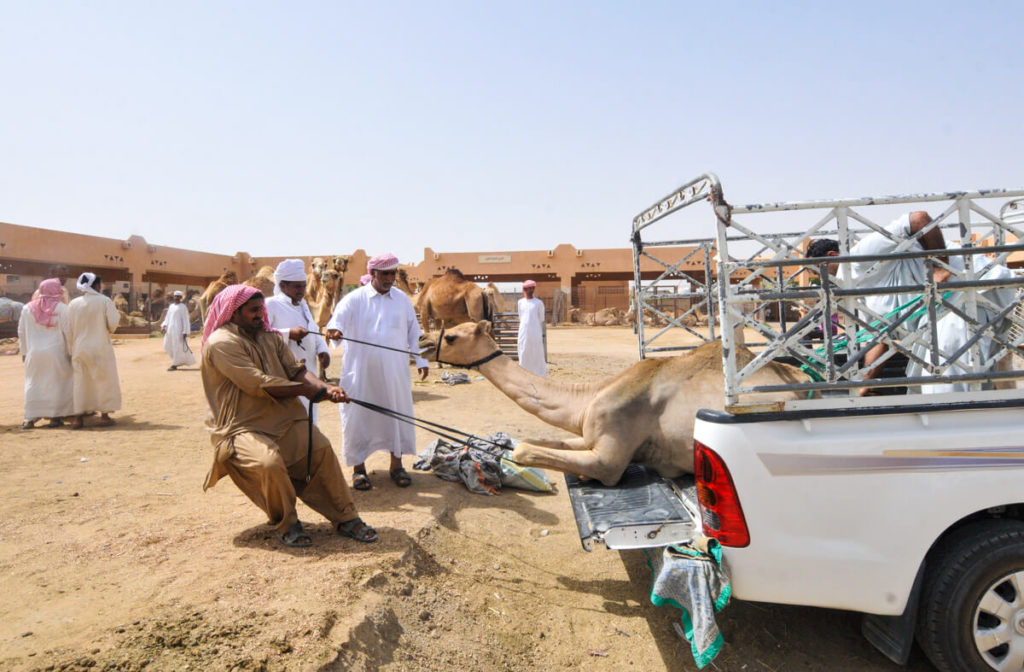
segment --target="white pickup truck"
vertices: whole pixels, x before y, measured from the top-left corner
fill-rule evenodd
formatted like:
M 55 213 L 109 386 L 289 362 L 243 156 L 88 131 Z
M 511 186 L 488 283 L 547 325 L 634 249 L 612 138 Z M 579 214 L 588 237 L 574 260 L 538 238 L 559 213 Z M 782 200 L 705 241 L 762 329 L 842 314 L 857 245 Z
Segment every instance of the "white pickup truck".
M 1024 341 L 1024 310 L 1016 308 L 1024 280 L 1010 271 L 995 275 L 989 270 L 1024 262 L 1023 190 L 996 190 L 730 207 L 715 176 L 707 173 L 674 191 L 633 219 L 638 315 L 658 315 L 666 325 L 649 338 L 642 319 L 637 322 L 641 358 L 680 349 L 656 345 L 670 329 L 685 329 L 701 339 L 722 338 L 726 410 L 699 410 L 694 428 L 695 478 L 667 481 L 632 468 L 616 489 L 567 480 L 585 548 L 598 539 L 611 549 L 666 545 L 700 533 L 719 540 L 736 599 L 862 611 L 864 636 L 894 661 L 905 665 L 915 638 L 933 664 L 943 671 L 1024 670 L 1024 389 L 1021 365 L 1006 367 Z M 936 285 L 930 272 L 921 283 L 896 288 L 917 301 L 885 317 L 868 311 L 866 297 L 893 290 L 867 285 L 852 269 L 895 259 L 948 269 L 952 276 Z M 851 255 L 855 243 L 869 235 L 882 235 L 886 224 L 908 210 L 928 210 L 949 246 L 940 258 L 910 240 L 875 258 Z M 704 250 L 713 265 L 702 275 L 667 261 L 660 273 L 641 272 L 641 258 L 658 259 L 657 247 L 682 244 Z M 693 321 L 665 309 L 665 295 L 647 292 L 656 283 L 685 276 L 692 290 L 678 295 L 709 316 L 707 333 L 695 329 Z M 745 383 L 757 369 L 776 359 L 805 366 L 806 383 L 759 388 Z M 651 227 L 696 211 L 705 230 L 716 228 L 714 239 L 688 241 L 654 236 Z M 839 240 L 839 257 L 806 258 L 807 242 L 822 236 Z M 889 371 L 869 381 L 863 354 L 881 342 L 887 346 L 877 365 Z M 757 356 L 744 367 L 736 356 L 740 338 Z M 764 403 L 759 395 L 791 391 L 791 401 Z M 830 281 L 820 281 L 827 262 L 840 264 Z M 952 347 L 946 335 L 951 327 L 962 335 Z M 860 394 L 866 388 L 895 394 Z

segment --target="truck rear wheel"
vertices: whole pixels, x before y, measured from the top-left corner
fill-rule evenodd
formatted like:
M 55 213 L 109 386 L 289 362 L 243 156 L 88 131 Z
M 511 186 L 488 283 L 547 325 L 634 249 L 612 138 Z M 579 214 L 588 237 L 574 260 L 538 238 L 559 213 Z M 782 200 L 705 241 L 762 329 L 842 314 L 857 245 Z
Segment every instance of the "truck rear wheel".
M 984 672 L 995 670 L 1020 672 L 1024 667 L 1024 522 L 1002 519 L 980 521 L 952 533 L 929 560 L 919 614 L 917 641 L 933 664 L 944 672 Z

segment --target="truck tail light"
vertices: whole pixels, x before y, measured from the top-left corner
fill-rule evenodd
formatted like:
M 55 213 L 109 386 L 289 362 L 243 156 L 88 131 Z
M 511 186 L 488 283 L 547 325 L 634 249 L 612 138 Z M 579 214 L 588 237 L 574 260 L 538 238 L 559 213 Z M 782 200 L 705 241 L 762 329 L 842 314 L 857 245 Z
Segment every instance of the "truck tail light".
M 749 545 L 749 534 L 740 502 L 730 473 L 725 463 L 719 455 L 703 444 L 694 440 L 694 459 L 696 488 L 701 511 L 703 531 L 704 535 L 718 540 L 722 546 L 743 547 Z

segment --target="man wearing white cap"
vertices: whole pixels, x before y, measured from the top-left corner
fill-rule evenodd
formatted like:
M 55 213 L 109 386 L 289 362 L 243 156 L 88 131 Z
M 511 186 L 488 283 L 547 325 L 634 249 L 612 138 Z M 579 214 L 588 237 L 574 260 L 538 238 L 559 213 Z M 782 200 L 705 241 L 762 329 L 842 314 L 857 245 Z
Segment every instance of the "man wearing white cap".
M 279 330 L 286 339 L 289 348 L 296 360 L 304 360 L 309 367 L 315 356 L 323 376 L 330 363 L 330 356 L 326 343 L 322 337 L 316 334 L 319 329 L 304 298 L 307 282 L 304 263 L 299 259 L 287 259 L 278 264 L 274 273 L 274 295 L 265 302 L 271 328 Z M 309 400 L 300 398 L 308 413 L 310 406 Z M 313 416 L 316 421 L 317 407 L 313 405 Z
M 71 429 L 81 429 L 84 425 L 84 417 L 97 412 L 101 414 L 97 426 L 109 426 L 115 424 L 108 414 L 121 408 L 121 396 L 115 355 L 110 336 L 119 324 L 120 316 L 112 301 L 100 292 L 102 281 L 99 275 L 87 272 L 79 276 L 76 287 L 83 294 L 69 303 L 65 322 L 62 323 L 72 364 L 73 378 L 72 382 L 74 417 L 70 425 Z
M 339 383 L 353 399 L 372 403 L 408 415 L 413 414 L 410 376 L 406 352 L 417 354 L 421 331 L 411 303 L 405 294 L 393 286 L 398 266 L 396 255 L 388 253 L 370 258 L 367 266 L 372 278 L 369 283 L 350 293 L 338 304 L 327 326 L 327 338 L 333 340 L 346 337 L 395 349 L 389 350 L 345 340 L 341 378 Z M 408 487 L 412 480 L 400 461 L 403 454 L 415 455 L 415 433 L 411 425 L 355 404 L 346 404 L 341 407 L 342 431 L 342 455 L 345 463 L 353 468 L 353 487 L 360 490 L 373 488 L 365 469 L 365 459 L 375 451 L 388 451 L 390 455 L 390 477 L 398 487 Z M 423 380 L 429 371 L 427 361 L 416 354 L 415 363 Z
M 545 309 L 542 301 L 534 297 L 536 282 L 532 280 L 526 280 L 523 284 L 523 297 L 518 302 L 519 327 L 517 340 L 518 358 L 520 366 L 539 376 L 546 377 L 546 364 L 543 340 L 543 333 L 545 317 Z
M 194 356 L 188 345 L 187 340 L 190 330 L 190 320 L 187 307 L 183 302 L 184 295 L 182 291 L 178 290 L 172 293 L 172 302 L 161 325 L 161 331 L 164 335 L 163 346 L 171 359 L 171 364 L 168 371 L 176 371 L 178 366 L 185 366 L 195 364 Z

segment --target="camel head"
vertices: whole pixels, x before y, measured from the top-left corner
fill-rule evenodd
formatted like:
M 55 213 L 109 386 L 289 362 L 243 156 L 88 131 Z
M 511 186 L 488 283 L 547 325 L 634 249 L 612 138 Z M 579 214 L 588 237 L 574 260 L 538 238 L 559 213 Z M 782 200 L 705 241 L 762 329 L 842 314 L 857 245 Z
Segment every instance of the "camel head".
M 319 257 L 315 257 L 311 262 L 311 273 L 316 276 L 320 276 L 323 272 L 327 265 L 325 261 Z
M 433 331 L 423 335 L 419 342 L 423 357 L 431 361 L 437 361 L 458 366 L 464 366 L 482 359 L 500 349 L 492 337 L 492 325 L 490 321 L 483 320 L 478 322 L 466 322 L 440 332 Z M 437 342 L 441 339 L 439 348 Z
M 319 276 L 320 278 L 320 282 L 327 293 L 333 296 L 338 293 L 339 288 L 342 277 L 340 273 L 336 270 L 328 267 L 323 269 Z
M 335 271 L 342 275 L 346 272 L 350 259 L 350 255 L 340 255 L 332 258 L 332 265 Z

